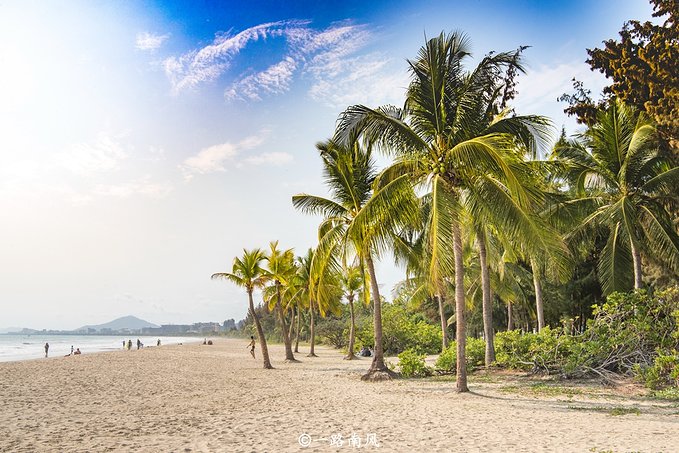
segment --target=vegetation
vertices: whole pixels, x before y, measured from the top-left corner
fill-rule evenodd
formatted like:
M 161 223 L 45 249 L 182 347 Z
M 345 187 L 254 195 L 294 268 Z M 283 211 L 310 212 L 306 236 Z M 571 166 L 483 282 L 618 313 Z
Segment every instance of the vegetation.
M 606 51 L 590 50 L 590 64 L 613 78 L 609 97 L 595 104 L 581 84 L 576 83 L 576 95 L 564 97 L 573 106 L 587 106 L 580 113 L 587 130 L 571 138 L 564 131 L 552 146 L 550 120 L 534 115 L 518 115 L 511 107 L 516 79 L 523 71 L 521 51 L 489 53 L 471 70 L 464 67 L 470 56 L 468 38 L 461 33 L 441 34 L 425 42 L 415 59 L 408 61 L 411 78 L 402 107 L 353 105 L 340 114 L 334 136 L 316 146 L 330 196 L 299 194 L 291 198 L 295 209 L 321 217 L 317 246 L 299 258 L 273 241 L 267 254 L 256 249 L 235 260 L 232 273 L 214 274 L 246 288 L 249 298 L 248 330 L 256 330 L 265 352 L 265 335 L 284 342 L 287 360 L 294 361 L 300 338 L 308 340 L 311 358 L 318 340 L 346 350 L 345 359 L 355 359 L 355 348 L 374 347 L 374 355 L 364 380 L 390 379 L 396 375 L 385 363 L 384 355 L 399 355 L 399 371 L 406 377 L 429 376 L 424 355 L 440 353 L 435 367 L 441 372 L 455 374 L 457 392 L 467 392 L 467 370 L 491 366 L 566 377 L 596 377 L 609 382 L 620 376 L 633 376 L 658 393 L 671 394 L 679 385 L 679 259 L 679 170 L 669 149 L 676 120 L 676 3 L 653 0 L 658 17 L 668 16 L 663 26 L 630 22 L 622 32 L 622 42 L 606 42 Z M 407 273 L 394 292 L 393 303 L 383 299 L 374 263 L 391 255 Z M 380 172 L 372 154 L 377 151 L 393 160 Z M 255 289 L 262 289 L 263 305 L 255 308 L 252 299 Z

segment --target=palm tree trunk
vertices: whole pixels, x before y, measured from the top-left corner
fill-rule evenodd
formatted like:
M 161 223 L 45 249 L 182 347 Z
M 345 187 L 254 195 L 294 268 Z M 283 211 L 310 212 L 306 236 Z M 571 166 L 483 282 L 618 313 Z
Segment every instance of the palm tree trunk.
M 633 261 L 634 275 L 634 289 L 638 290 L 642 288 L 642 267 L 640 251 L 638 249 L 635 245 L 633 241 L 630 241 L 631 250 L 632 254 Z
M 252 295 L 252 290 L 248 291 L 250 313 L 252 314 L 256 327 L 262 353 L 263 361 L 263 367 L 266 369 L 273 369 L 269 357 L 267 345 L 263 330 L 258 316 L 255 310 Z
M 507 306 L 507 313 L 508 317 L 507 330 L 510 331 L 514 329 L 513 320 L 513 314 L 512 303 L 508 301 Z
M 348 297 L 348 301 L 350 309 L 350 328 L 347 355 L 343 358 L 346 360 L 352 360 L 356 358 L 354 353 L 355 333 L 355 317 L 353 301 L 353 295 Z
M 314 316 L 314 312 L 313 307 L 314 303 L 313 299 L 310 299 L 310 312 L 309 310 L 310 316 L 310 353 L 306 357 L 318 357 L 315 353 L 315 331 Z
M 296 329 L 295 346 L 294 351 L 295 353 L 299 353 L 300 328 L 301 318 L 301 316 L 300 307 L 298 303 L 297 308 L 297 324 Z
M 282 307 L 281 302 L 280 288 L 279 283 L 276 283 L 277 288 L 277 297 L 276 308 L 277 308 L 281 324 L 281 333 L 282 333 L 285 346 L 286 356 L 286 361 L 293 362 L 297 362 L 294 356 L 292 349 L 291 341 L 288 335 L 288 331 L 285 318 Z
M 493 325 L 491 295 L 490 278 L 487 260 L 486 238 L 484 229 L 479 229 L 477 236 L 477 240 L 479 251 L 479 258 L 481 270 L 482 294 L 482 306 L 485 344 L 485 366 L 489 368 L 495 360 L 494 335 Z
M 295 323 L 294 324 L 295 318 L 295 311 L 293 310 L 291 310 L 291 314 L 290 323 L 288 329 L 288 336 L 290 340 L 291 341 L 292 341 L 293 331 Z
M 457 392 L 468 392 L 465 348 L 466 344 L 465 300 L 464 283 L 464 269 L 462 251 L 462 238 L 459 223 L 454 221 L 452 229 L 454 245 L 455 275 L 455 292 L 456 314 L 456 344 L 457 348 L 456 381 L 456 388 Z
M 543 296 L 541 282 L 541 277 L 539 271 L 539 267 L 536 263 L 535 260 L 531 259 L 531 265 L 533 276 L 534 285 L 536 302 L 536 309 L 538 324 L 538 333 L 545 325 L 544 321 L 543 300 Z
M 361 380 L 385 380 L 390 379 L 396 374 L 388 369 L 384 361 L 383 340 L 381 309 L 381 300 L 373 261 L 369 251 L 365 255 L 365 261 L 369 272 L 374 309 L 374 351 L 372 363 L 370 368 L 366 374 L 362 376 Z
M 442 332 L 442 351 L 446 349 L 448 346 L 447 325 L 447 321 L 444 314 L 444 302 L 443 304 L 444 297 L 440 294 L 435 296 L 438 302 L 439 313 Z

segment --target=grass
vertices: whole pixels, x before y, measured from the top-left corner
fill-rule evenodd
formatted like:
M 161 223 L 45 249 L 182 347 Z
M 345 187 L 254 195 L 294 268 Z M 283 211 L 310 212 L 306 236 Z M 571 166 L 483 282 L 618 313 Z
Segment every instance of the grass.
M 679 401 L 679 387 L 670 387 L 665 389 L 661 390 L 654 391 L 651 395 L 653 398 L 666 400 L 673 401 Z
M 635 407 L 625 407 L 621 406 L 615 407 L 593 406 L 595 407 L 587 406 L 568 406 L 568 409 L 573 410 L 591 412 L 599 412 L 606 413 L 612 416 L 621 416 L 631 414 L 638 415 L 642 414 L 641 413 L 640 409 Z

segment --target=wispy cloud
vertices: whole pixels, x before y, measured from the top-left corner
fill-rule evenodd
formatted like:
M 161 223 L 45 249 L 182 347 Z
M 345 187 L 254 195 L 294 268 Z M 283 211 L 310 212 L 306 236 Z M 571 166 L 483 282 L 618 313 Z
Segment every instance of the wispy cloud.
M 136 48 L 140 50 L 147 51 L 153 51 L 161 47 L 164 42 L 169 38 L 170 34 L 157 35 L 147 32 L 139 32 L 136 37 Z
M 575 78 L 583 82 L 587 88 L 591 90 L 595 97 L 607 83 L 605 77 L 599 73 L 593 71 L 583 62 L 576 61 L 552 65 L 541 65 L 534 69 L 529 69 L 526 74 L 517 78 L 517 89 L 518 93 L 515 104 L 518 113 L 533 113 L 537 109 L 550 104 L 561 110 L 566 106 L 557 102 L 557 98 L 562 94 L 572 92 L 572 79 Z
M 233 86 L 225 92 L 225 99 L 234 99 L 239 98 L 247 100 L 261 100 L 260 93 L 265 92 L 271 94 L 278 94 L 287 91 L 297 66 L 295 60 L 287 56 L 284 60 L 259 73 L 249 76 L 233 84 Z
M 272 37 L 284 36 L 292 32 L 289 30 L 304 26 L 305 22 L 293 21 L 282 21 L 258 25 L 247 29 L 235 35 L 223 34 L 216 37 L 212 44 L 197 50 L 193 50 L 183 55 L 166 59 L 163 64 L 165 72 L 172 84 L 173 92 L 178 92 L 218 78 L 229 68 L 232 60 L 248 43 Z
M 255 165 L 273 165 L 278 166 L 283 165 L 292 161 L 294 157 L 290 154 L 285 152 L 268 152 L 243 159 L 243 162 L 248 164 Z
M 335 108 L 339 108 L 358 103 L 369 105 L 396 104 L 402 101 L 405 89 L 408 84 L 408 73 L 399 67 L 394 68 L 389 60 L 378 54 L 372 54 L 340 60 L 334 60 L 330 66 L 331 70 L 326 73 L 320 71 L 309 91 L 309 96 L 313 99 Z
M 107 196 L 118 198 L 128 198 L 135 195 L 140 195 L 151 198 L 163 198 L 169 194 L 172 190 L 172 186 L 168 183 L 160 183 L 152 181 L 151 175 L 147 175 L 142 178 L 137 180 L 119 184 L 110 184 L 106 185 L 102 184 L 96 186 L 93 191 L 94 195 Z
M 224 92 L 225 100 L 261 100 L 264 96 L 280 94 L 290 90 L 295 78 L 307 76 L 312 81 L 309 93 L 312 99 L 334 105 L 347 99 L 353 85 L 364 85 L 359 91 L 362 95 L 374 83 L 389 82 L 388 88 L 384 85 L 377 87 L 378 96 L 370 96 L 369 101 L 377 98 L 378 102 L 389 96 L 384 90 L 394 90 L 394 82 L 400 82 L 400 76 L 396 79 L 386 71 L 386 58 L 378 54 L 363 56 L 358 54 L 371 40 L 372 35 L 367 26 L 347 23 L 335 24 L 321 30 L 312 28 L 309 21 L 282 21 L 258 25 L 233 35 L 227 33 L 216 37 L 210 45 L 164 60 L 163 66 L 175 94 L 222 77 L 237 62 L 236 58 L 249 44 L 259 41 L 277 43 L 270 48 L 279 55 L 277 61 L 261 71 L 250 69 L 232 79 Z
M 197 174 L 205 174 L 226 171 L 226 164 L 234 159 L 242 150 L 253 149 L 260 145 L 264 140 L 264 135 L 259 136 L 250 136 L 236 143 L 228 142 L 211 146 L 204 148 L 194 155 L 186 159 L 180 167 L 184 174 L 185 180 L 190 180 Z
M 82 143 L 74 145 L 67 151 L 59 156 L 59 161 L 62 166 L 77 175 L 86 176 L 96 173 L 106 172 L 118 169 L 120 161 L 126 158 L 128 154 L 121 143 L 114 137 L 103 134 L 98 137 L 97 142 L 91 143 Z

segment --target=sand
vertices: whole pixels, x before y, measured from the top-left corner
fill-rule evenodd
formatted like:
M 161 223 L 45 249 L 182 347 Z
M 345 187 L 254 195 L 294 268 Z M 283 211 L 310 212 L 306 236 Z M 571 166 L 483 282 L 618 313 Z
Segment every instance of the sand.
M 516 387 L 472 377 L 469 394 L 456 394 L 451 380 L 400 380 L 378 383 L 361 382 L 360 375 L 368 367 L 370 358 L 344 362 L 339 351 L 318 346 L 316 359 L 297 354 L 302 363 L 284 364 L 284 350 L 279 344 L 269 347 L 275 370 L 263 370 L 260 360 L 253 360 L 246 349 L 247 341 L 216 339 L 213 347 L 196 344 L 179 345 L 0 364 L 0 452 L 100 452 L 104 451 L 159 452 L 234 452 L 339 451 L 366 450 L 390 452 L 436 451 L 455 452 L 567 452 L 610 451 L 679 452 L 679 404 L 608 396 L 562 395 L 541 396 L 511 389 Z M 641 413 L 613 416 L 608 408 L 637 407 Z

